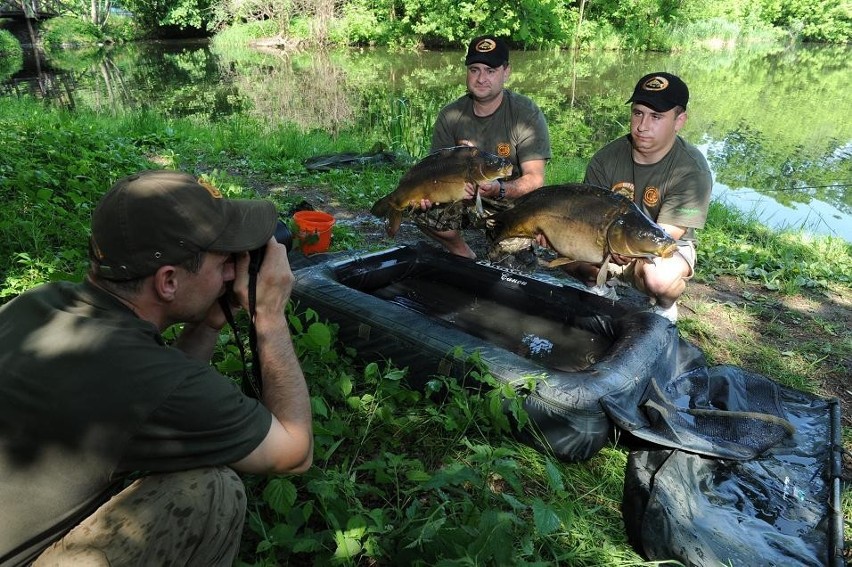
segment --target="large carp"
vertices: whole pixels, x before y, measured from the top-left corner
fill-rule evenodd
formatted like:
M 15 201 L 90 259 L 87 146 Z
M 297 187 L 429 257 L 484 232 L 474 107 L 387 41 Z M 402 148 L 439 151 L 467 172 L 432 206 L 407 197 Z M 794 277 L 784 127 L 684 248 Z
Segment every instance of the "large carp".
M 465 182 L 476 185 L 509 176 L 512 170 L 512 164 L 508 160 L 489 153 L 472 146 L 456 146 L 442 149 L 432 153 L 417 163 L 404 174 L 395 190 L 377 201 L 371 208 L 371 213 L 376 216 L 388 218 L 387 233 L 392 236 L 398 231 L 404 212 L 414 207 L 419 207 L 421 200 L 425 198 L 435 204 L 445 204 L 460 201 L 466 197 Z M 482 212 L 481 199 L 477 190 L 476 195 L 477 211 Z
M 505 239 L 515 237 L 535 238 L 539 234 L 544 235 L 550 246 L 561 256 L 549 264 L 554 266 L 576 261 L 605 265 L 613 254 L 634 258 L 671 257 L 677 248 L 676 242 L 658 225 L 652 221 L 628 198 L 610 190 L 586 184 L 566 184 L 542 187 L 515 200 L 513 207 L 495 214 L 486 220 L 486 234 L 495 245 Z M 601 286 L 607 278 L 607 269 L 601 269 L 596 283 Z

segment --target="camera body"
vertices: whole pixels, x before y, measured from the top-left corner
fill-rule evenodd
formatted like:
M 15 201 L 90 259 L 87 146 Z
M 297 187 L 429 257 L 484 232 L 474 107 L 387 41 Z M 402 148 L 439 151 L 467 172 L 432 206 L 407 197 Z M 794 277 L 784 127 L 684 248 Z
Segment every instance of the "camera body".
M 292 233 L 287 222 L 279 218 L 273 234 L 276 241 L 286 247 L 288 253 L 292 250 L 293 240 Z M 258 273 L 266 250 L 266 245 L 249 252 L 250 259 L 249 266 L 249 273 Z

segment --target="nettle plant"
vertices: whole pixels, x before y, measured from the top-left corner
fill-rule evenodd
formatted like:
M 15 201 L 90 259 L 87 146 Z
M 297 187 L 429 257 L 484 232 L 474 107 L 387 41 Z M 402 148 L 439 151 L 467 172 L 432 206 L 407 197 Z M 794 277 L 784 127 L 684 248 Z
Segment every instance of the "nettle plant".
M 357 361 L 356 353 L 336 343 L 336 325 L 323 322 L 313 310 L 297 313 L 297 306 L 288 310 L 295 345 L 311 391 L 315 442 L 314 466 L 306 475 L 269 478 L 246 476 L 249 493 L 247 524 L 240 556 L 243 565 L 315 564 L 433 564 L 450 557 L 465 563 L 524 564 L 524 558 L 541 560 L 549 544 L 556 546 L 556 533 L 568 513 L 544 502 L 565 490 L 561 472 L 555 462 L 536 452 L 540 465 L 530 466 L 530 450 L 511 441 L 508 413 L 522 426 L 526 421 L 521 390 L 497 383 L 476 356 L 469 357 L 474 369 L 464 381 L 437 377 L 421 393 L 405 384 L 406 371 L 387 363 Z M 234 369 L 233 351 L 227 351 L 221 367 Z

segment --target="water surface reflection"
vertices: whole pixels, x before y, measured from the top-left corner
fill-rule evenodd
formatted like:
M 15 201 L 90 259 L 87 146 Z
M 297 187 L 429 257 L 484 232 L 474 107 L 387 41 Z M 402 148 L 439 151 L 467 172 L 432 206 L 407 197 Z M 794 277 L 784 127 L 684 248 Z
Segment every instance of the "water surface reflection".
M 555 153 L 587 157 L 602 144 L 626 131 L 628 115 L 624 103 L 637 77 L 650 70 L 665 70 L 681 75 L 691 87 L 690 119 L 682 135 L 703 149 L 714 172 L 714 196 L 776 227 L 805 228 L 818 234 L 834 234 L 852 241 L 852 89 L 848 88 L 852 47 L 812 47 L 764 52 L 707 52 L 676 54 L 601 52 L 513 52 L 510 87 L 534 98 L 548 116 Z M 426 152 L 429 128 L 440 106 L 463 92 L 462 52 L 391 53 L 385 50 L 359 50 L 286 54 L 277 51 L 213 50 L 205 42 L 140 43 L 106 51 L 66 52 L 56 59 L 37 60 L 29 53 L 22 68 L 3 83 L 3 96 L 18 96 L 26 92 L 71 109 L 90 109 L 108 114 L 147 108 L 168 117 L 192 117 L 212 123 L 234 115 L 247 115 L 272 126 L 288 123 L 332 133 L 353 127 L 372 134 L 402 130 L 403 138 L 393 141 L 416 156 Z M 551 183 L 571 180 L 547 179 Z

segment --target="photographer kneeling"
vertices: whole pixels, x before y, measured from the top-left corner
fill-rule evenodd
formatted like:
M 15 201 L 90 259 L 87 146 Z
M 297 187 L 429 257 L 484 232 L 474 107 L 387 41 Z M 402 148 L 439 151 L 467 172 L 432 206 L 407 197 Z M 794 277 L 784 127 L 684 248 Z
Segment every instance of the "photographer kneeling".
M 285 248 L 272 237 L 278 219 L 274 205 L 266 200 L 225 200 L 215 188 L 177 171 L 146 171 L 118 180 L 93 211 L 89 277 L 82 283 L 54 282 L 29 290 L 0 308 L 0 564 L 187 565 L 232 565 L 239 549 L 246 504 L 245 490 L 236 472 L 270 474 L 305 472 L 311 465 L 313 452 L 310 403 L 306 383 L 294 351 L 284 311 L 294 283 Z M 244 395 L 234 383 L 210 365 L 213 350 L 226 318 L 218 299 L 231 287 L 236 309 L 249 306 L 248 251 L 267 246 L 257 281 L 253 320 L 264 383 L 260 401 Z M 172 346 L 167 345 L 160 333 L 181 322 L 184 330 Z

